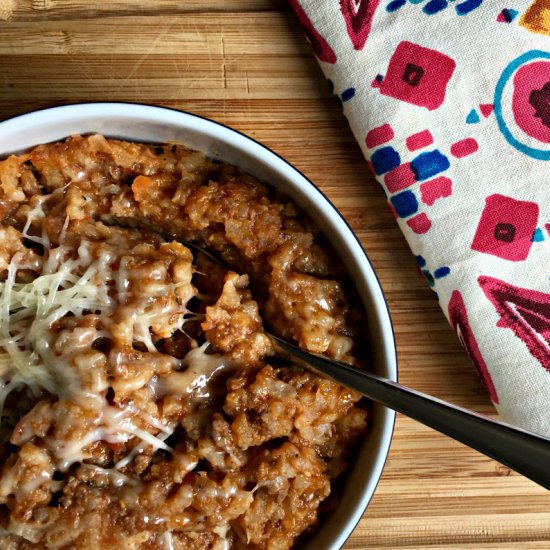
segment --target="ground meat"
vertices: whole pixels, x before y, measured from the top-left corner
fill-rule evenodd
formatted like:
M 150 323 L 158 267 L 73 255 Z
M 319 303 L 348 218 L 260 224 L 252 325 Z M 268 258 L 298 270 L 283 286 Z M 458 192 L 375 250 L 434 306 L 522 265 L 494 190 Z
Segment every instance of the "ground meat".
M 330 484 L 325 472 L 325 465 L 312 448 L 300 447 L 286 443 L 276 450 L 262 452 L 252 464 L 255 471 L 256 485 L 253 502 L 244 515 L 237 520 L 238 529 L 243 531 L 249 548 L 267 548 L 275 550 L 288 548 L 292 543 L 292 531 L 305 529 L 315 521 L 319 504 L 330 493 Z
M 231 425 L 231 429 L 238 446 L 243 449 L 259 445 L 273 439 L 290 435 L 294 427 L 294 422 L 298 407 L 297 392 L 294 386 L 277 379 L 274 369 L 267 365 L 259 372 L 252 383 L 228 393 L 224 408 L 225 412 L 234 419 Z
M 0 480 L 0 503 L 11 502 L 11 516 L 20 519 L 30 519 L 34 508 L 42 504 L 46 504 L 50 501 L 52 481 L 54 466 L 48 453 L 44 450 L 37 447 L 31 443 L 25 443 L 17 454 L 14 454 L 5 462 Z
M 18 261 L 29 270 L 38 271 L 41 266 L 41 258 L 34 250 L 26 247 L 23 242 L 23 235 L 13 227 L 9 226 L 0 226 L 0 273 L 6 272 L 13 257 L 18 253 Z
M 254 365 L 258 364 L 263 357 L 274 354 L 270 339 L 263 333 L 263 325 L 256 302 L 252 300 L 250 292 L 246 291 L 248 276 L 229 273 L 225 278 L 223 289 L 219 298 L 215 305 L 206 308 L 206 317 L 201 327 L 205 330 L 206 337 L 217 349 L 224 353 L 228 353 L 238 361 L 245 364 Z
M 319 508 L 344 470 L 355 440 L 365 432 L 367 413 L 357 394 L 277 358 L 263 324 L 309 350 L 357 364 L 358 327 L 364 317 L 347 293 L 341 267 L 311 221 L 290 201 L 249 175 L 176 144 L 155 146 L 111 140 L 95 135 L 37 147 L 31 152 L 0 161 L 0 380 L 0 410 L 2 414 L 0 468 L 0 545 L 8 550 L 47 549 L 287 549 L 319 522 Z M 178 241 L 190 238 L 220 256 L 232 269 L 225 269 Z

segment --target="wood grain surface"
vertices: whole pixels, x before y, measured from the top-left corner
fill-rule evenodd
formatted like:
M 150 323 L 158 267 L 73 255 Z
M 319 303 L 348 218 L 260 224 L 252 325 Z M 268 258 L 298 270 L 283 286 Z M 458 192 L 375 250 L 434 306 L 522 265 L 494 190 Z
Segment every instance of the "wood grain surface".
M 319 186 L 337 206 L 359 236 L 379 276 L 388 301 L 395 328 L 401 381 L 422 391 L 487 414 L 493 414 L 490 402 L 423 278 L 349 130 L 337 99 L 333 98 L 292 13 L 284 0 L 115 0 L 93 3 L 86 0 L 0 0 L 0 99 L 0 119 L 42 107 L 84 101 L 108 100 L 152 103 L 189 111 L 223 122 L 259 140 L 289 160 Z M 550 549 L 550 499 L 546 491 L 506 468 L 399 415 L 389 461 L 374 498 L 346 547 L 350 549 L 493 549 Z

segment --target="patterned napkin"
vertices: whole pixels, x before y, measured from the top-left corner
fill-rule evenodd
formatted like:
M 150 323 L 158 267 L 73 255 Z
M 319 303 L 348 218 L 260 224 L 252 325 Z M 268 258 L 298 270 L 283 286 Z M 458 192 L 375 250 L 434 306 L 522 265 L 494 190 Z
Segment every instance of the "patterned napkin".
M 405 236 L 443 310 L 469 354 L 495 406 L 505 420 L 550 437 L 550 0 L 290 0 L 327 78 L 342 101 L 350 126 L 383 190 Z

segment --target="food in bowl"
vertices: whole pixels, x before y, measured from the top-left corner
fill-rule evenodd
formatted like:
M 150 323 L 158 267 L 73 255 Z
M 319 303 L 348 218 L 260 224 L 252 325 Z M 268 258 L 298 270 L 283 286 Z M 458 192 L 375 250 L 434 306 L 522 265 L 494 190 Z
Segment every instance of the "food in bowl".
M 0 463 L 0 534 L 3 548 L 289 548 L 315 525 L 358 437 L 366 431 L 367 412 L 357 394 L 276 357 L 263 327 L 266 321 L 278 335 L 298 341 L 303 348 L 357 365 L 361 356 L 359 330 L 363 315 L 327 242 L 304 213 L 290 200 L 237 169 L 176 144 L 150 145 L 113 140 L 95 135 L 40 146 L 0 162 L 0 368 L 2 417 Z M 218 254 L 234 271 L 224 269 L 203 255 L 195 255 L 177 239 L 193 240 Z

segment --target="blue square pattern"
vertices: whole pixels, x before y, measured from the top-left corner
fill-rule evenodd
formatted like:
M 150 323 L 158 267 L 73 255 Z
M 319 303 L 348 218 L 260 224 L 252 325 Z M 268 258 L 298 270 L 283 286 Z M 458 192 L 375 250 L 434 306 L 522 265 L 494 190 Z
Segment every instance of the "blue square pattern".
M 432 15 L 446 8 L 448 4 L 447 0 L 430 0 L 424 7 L 422 11 L 428 15 Z
M 439 279 L 447 276 L 451 273 L 451 269 L 447 266 L 443 266 L 435 270 L 433 275 L 435 279 Z
M 433 150 L 435 151 L 426 152 L 419 155 L 411 161 L 410 165 L 417 181 L 423 181 L 429 179 L 438 174 L 446 170 L 450 167 L 450 163 L 447 157 L 438 150 Z
M 467 0 L 455 6 L 456 13 L 461 16 L 465 15 L 472 11 L 476 9 L 482 4 L 483 0 Z
M 398 10 L 399 9 L 407 3 L 407 0 L 392 0 L 386 7 L 386 11 L 390 13 L 391 13 Z
M 374 170 L 377 175 L 381 175 L 390 171 L 400 165 L 400 157 L 398 152 L 394 148 L 387 146 L 379 149 L 374 152 L 371 157 L 371 162 Z
M 408 190 L 395 195 L 390 199 L 390 200 L 400 218 L 404 218 L 416 213 L 418 210 L 418 201 L 415 195 L 412 191 Z
M 348 88 L 342 92 L 341 97 L 342 102 L 344 102 L 348 101 L 354 97 L 356 93 L 356 92 L 355 88 Z

